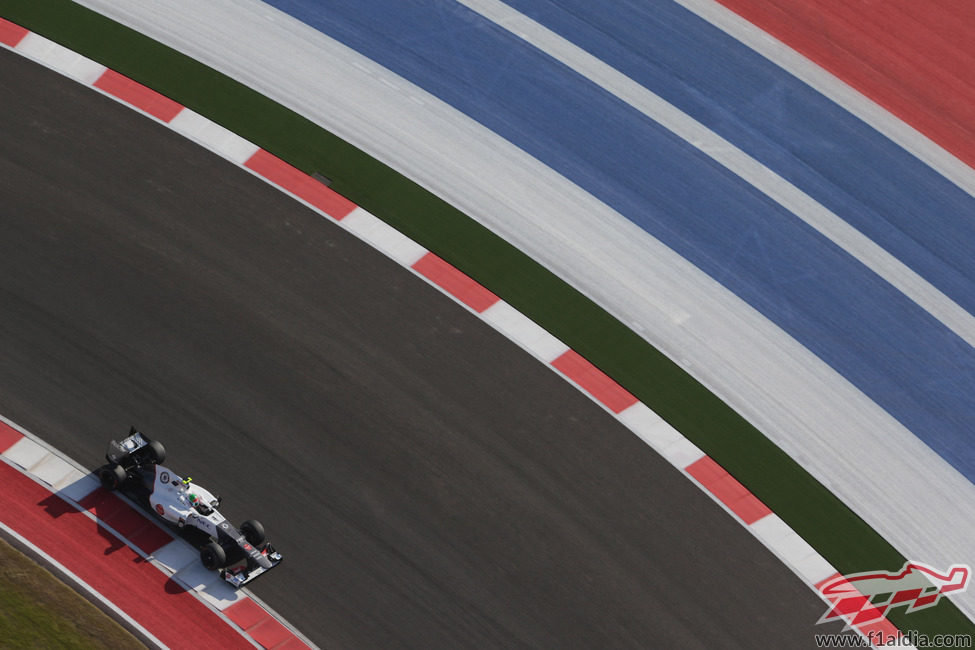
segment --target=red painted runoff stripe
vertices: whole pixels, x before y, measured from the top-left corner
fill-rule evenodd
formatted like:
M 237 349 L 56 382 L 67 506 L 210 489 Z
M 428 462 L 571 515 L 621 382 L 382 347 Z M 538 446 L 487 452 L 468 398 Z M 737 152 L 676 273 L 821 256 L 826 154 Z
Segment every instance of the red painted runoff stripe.
M 269 615 L 266 618 L 256 625 L 246 631 L 253 639 L 266 648 L 276 648 L 281 644 L 289 640 L 297 640 L 295 636 L 281 623 Z
M 98 88 L 165 122 L 169 122 L 183 109 L 182 105 L 147 87 L 110 69 L 104 72 L 93 85 Z
M 576 352 L 570 349 L 553 361 L 552 365 L 615 413 L 619 413 L 639 400 L 612 379 Z
M 5 451 L 24 437 L 21 433 L 4 423 L 0 421 L 0 453 Z
M 479 314 L 500 300 L 497 296 L 468 276 L 436 255 L 428 252 L 412 266 L 413 269 L 442 288 Z
M 975 4 L 969 0 L 886 0 L 882 3 L 833 0 L 717 0 L 722 4 L 829 71 L 921 132 L 970 166 L 975 166 L 975 36 Z
M 173 582 L 162 572 L 139 556 L 123 542 L 92 521 L 88 516 L 7 464 L 0 461 L 0 516 L 5 524 L 63 565 L 131 617 L 163 643 L 173 648 L 251 648 L 250 644 L 236 631 L 195 597 Z
M 687 472 L 739 517 L 747 526 L 770 514 L 771 510 L 709 456 L 705 456 L 684 468 Z
M 99 487 L 83 499 L 80 505 L 97 516 L 99 520 L 110 526 L 147 554 L 153 553 L 163 546 L 173 541 L 172 535 L 157 526 L 148 518 L 111 493 Z
M 263 149 L 259 150 L 245 162 L 245 166 L 284 189 L 292 193 L 337 220 L 341 220 L 356 208 L 355 204 L 332 190 L 320 182 Z
M 11 47 L 16 47 L 30 31 L 0 17 L 0 43 L 4 44 Z

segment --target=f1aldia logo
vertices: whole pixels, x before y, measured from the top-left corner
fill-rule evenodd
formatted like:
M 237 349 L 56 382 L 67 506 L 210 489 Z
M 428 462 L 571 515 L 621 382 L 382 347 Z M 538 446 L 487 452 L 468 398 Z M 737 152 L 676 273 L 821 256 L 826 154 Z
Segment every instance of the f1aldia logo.
M 835 577 L 822 584 L 818 590 L 832 605 L 817 623 L 822 623 L 842 619 L 850 626 L 857 626 L 883 619 L 892 608 L 906 606 L 906 613 L 911 613 L 937 605 L 943 596 L 950 593 L 962 593 L 967 589 L 971 570 L 968 565 L 951 565 L 944 573 L 920 562 L 906 562 L 899 572 L 871 571 Z

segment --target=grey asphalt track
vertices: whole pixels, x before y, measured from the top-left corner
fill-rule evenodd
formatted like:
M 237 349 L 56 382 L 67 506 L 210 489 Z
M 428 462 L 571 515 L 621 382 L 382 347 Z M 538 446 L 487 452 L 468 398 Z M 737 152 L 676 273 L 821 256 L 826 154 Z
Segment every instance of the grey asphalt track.
M 815 626 L 824 606 L 807 587 L 702 492 L 575 389 L 445 297 L 335 226 L 258 180 L 122 106 L 6 51 L 0 55 L 0 411 L 81 462 L 98 465 L 107 440 L 135 424 L 166 444 L 171 466 L 224 496 L 224 513 L 236 520 L 257 517 L 287 560 L 254 585 L 254 591 L 322 647 L 594 647 L 812 647 Z

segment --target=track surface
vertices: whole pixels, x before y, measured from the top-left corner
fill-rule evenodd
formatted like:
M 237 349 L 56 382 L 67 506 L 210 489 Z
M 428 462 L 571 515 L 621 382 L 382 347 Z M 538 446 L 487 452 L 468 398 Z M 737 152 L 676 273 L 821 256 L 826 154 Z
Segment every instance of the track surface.
M 756 640 L 789 648 L 809 644 L 823 606 L 807 588 L 699 490 L 570 386 L 432 289 L 335 227 L 263 183 L 126 109 L 9 53 L 0 52 L 0 121 L 5 127 L 0 166 L 0 410 L 70 455 L 96 465 L 108 437 L 122 435 L 131 422 L 166 441 L 173 466 L 223 494 L 231 518 L 260 517 L 288 560 L 256 585 L 254 590 L 319 644 L 346 647 L 571 646 L 754 647 Z

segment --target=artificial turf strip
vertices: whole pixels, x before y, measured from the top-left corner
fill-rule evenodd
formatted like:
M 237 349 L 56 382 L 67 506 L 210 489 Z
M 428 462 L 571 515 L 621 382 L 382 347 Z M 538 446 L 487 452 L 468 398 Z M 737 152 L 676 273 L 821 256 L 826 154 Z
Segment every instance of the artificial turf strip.
M 302 117 L 200 63 L 69 0 L 0 0 L 0 16 L 26 27 L 142 83 L 200 113 L 308 173 L 319 172 L 333 180 L 331 187 L 472 277 L 581 354 L 650 407 L 745 485 L 842 573 L 876 569 L 899 570 L 904 560 L 902 556 L 793 460 L 683 370 L 609 314 L 499 237 L 408 179 Z M 898 609 L 889 616 L 898 627 L 926 633 L 975 633 L 975 626 L 950 603 L 906 616 Z

